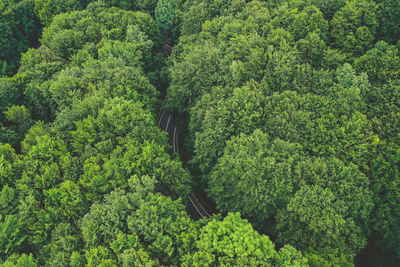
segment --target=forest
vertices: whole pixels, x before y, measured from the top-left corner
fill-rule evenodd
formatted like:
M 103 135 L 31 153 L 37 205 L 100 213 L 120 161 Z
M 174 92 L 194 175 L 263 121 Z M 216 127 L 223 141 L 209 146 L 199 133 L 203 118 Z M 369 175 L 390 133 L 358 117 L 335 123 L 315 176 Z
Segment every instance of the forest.
M 101 266 L 286 266 L 303 267 L 400 266 L 400 0 L 392 0 L 36 0 L 0 0 L 0 266 L 10 267 L 51 266 Z M 195 198 L 207 216 L 194 217 L 189 208 Z M 165 130 L 160 125 L 163 114 L 169 115 Z M 175 127 L 172 140 L 168 125 Z

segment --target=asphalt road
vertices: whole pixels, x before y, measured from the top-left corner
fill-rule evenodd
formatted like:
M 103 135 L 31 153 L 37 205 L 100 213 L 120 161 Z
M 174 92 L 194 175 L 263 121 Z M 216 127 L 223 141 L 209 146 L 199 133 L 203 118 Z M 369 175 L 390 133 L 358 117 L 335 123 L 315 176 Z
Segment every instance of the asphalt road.
M 169 143 L 172 147 L 167 152 L 171 154 L 176 153 L 180 156 L 179 143 L 179 137 L 177 129 L 174 125 L 172 118 L 163 108 L 159 114 L 157 120 L 158 125 L 161 130 L 167 133 Z M 206 205 L 201 203 L 198 196 L 197 196 L 192 192 L 189 197 L 187 208 L 188 212 L 192 219 L 196 220 L 208 217 L 213 213 L 208 209 L 207 209 Z

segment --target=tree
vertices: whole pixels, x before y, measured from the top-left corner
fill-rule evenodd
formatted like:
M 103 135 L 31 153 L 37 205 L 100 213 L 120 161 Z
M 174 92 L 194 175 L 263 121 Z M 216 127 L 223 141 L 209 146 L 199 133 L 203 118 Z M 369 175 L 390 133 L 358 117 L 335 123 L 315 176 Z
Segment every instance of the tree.
M 309 248 L 324 255 L 336 252 L 353 255 L 366 245 L 366 236 L 369 230 L 368 221 L 373 205 L 368 180 L 354 165 L 346 166 L 340 161 L 336 159 L 317 160 L 316 161 L 300 163 L 298 173 L 300 181 L 304 184 L 289 202 L 286 208 L 278 211 L 277 220 L 277 226 L 278 242 L 292 244 L 298 248 L 304 250 Z
M 216 88 L 212 93 L 204 95 L 198 106 L 192 109 L 191 125 L 191 129 L 193 135 L 195 156 L 191 162 L 195 166 L 204 174 L 208 173 L 222 154 L 227 141 L 233 136 L 243 133 L 251 134 L 257 128 L 261 126 L 263 112 L 262 108 L 263 94 L 263 90 L 255 86 L 244 86 L 246 87 L 234 89 L 230 98 L 226 99 L 220 98 L 219 94 L 227 93 L 226 89 Z
M 302 53 L 303 59 L 314 67 L 322 67 L 322 63 L 326 63 L 322 61 L 324 61 L 325 53 L 327 52 L 326 49 L 326 45 L 324 41 L 319 37 L 319 35 L 314 32 L 310 32 L 304 39 L 300 39 L 297 43 L 297 46 L 300 52 Z
M 112 252 L 107 248 L 103 246 L 98 246 L 100 247 L 94 247 L 89 249 L 85 251 L 86 266 L 90 267 L 101 266 L 110 266 L 115 267 L 117 266 L 116 261 L 112 259 Z
M 128 188 L 128 181 L 139 181 L 138 187 L 141 185 L 140 179 L 144 177 L 148 177 L 155 182 L 155 190 L 176 199 L 181 197 L 185 202 L 190 192 L 191 176 L 183 169 L 181 163 L 175 160 L 171 160 L 169 156 L 165 151 L 165 147 L 157 144 L 153 141 L 145 140 L 141 142 L 137 139 L 132 139 L 125 144 L 117 147 L 102 159 L 100 156 L 93 156 L 87 159 L 83 166 L 83 174 L 80 179 L 80 183 L 87 191 L 87 197 L 92 200 L 97 199 L 99 193 L 106 193 L 116 187 L 124 189 Z M 145 186 L 150 186 L 143 182 Z
M 113 98 L 115 99 L 106 100 L 103 107 L 99 110 L 95 111 L 96 113 L 89 116 L 81 121 L 76 121 L 76 130 L 71 132 L 72 138 L 72 145 L 74 148 L 74 152 L 80 154 L 84 159 L 97 153 L 109 154 L 117 145 L 121 145 L 131 139 L 140 141 L 149 140 L 154 140 L 155 143 L 165 145 L 166 141 L 165 135 L 160 132 L 154 122 L 154 118 L 150 112 L 144 109 L 141 103 L 128 100 L 121 98 Z
M 14 185 L 16 181 L 19 177 L 19 170 L 18 165 L 19 159 L 13 148 L 8 144 L 1 144 L 0 149 L 0 185 L 2 188 L 8 185 Z
M 8 130 L 12 130 L 16 135 L 17 141 L 18 139 L 17 144 L 13 144 L 19 151 L 19 144 L 22 140 L 23 139 L 25 134 L 29 128 L 32 124 L 31 116 L 29 111 L 24 107 L 26 106 L 16 106 L 14 105 L 4 112 L 6 116 L 6 118 L 11 124 L 8 129 Z
M 40 260 L 46 264 L 58 266 L 63 265 L 73 265 L 71 259 L 73 254 L 81 250 L 82 246 L 82 242 L 80 233 L 77 227 L 73 224 L 61 222 L 54 228 L 51 234 L 51 240 L 42 248 L 40 248 Z
M 262 228 L 268 227 L 268 220 L 275 216 L 277 211 L 286 205 L 295 191 L 297 184 L 296 174 L 293 171 L 300 155 L 299 147 L 300 146 L 279 140 L 270 141 L 267 135 L 256 129 L 253 134 L 247 136 L 243 134 L 228 141 L 223 155 L 211 172 L 209 180 L 209 194 L 216 202 L 218 209 L 224 212 L 231 211 L 238 211 L 250 219 L 257 227 Z
M 6 259 L 8 260 L 6 260 L 3 265 L 3 266 L 7 267 L 11 267 L 15 266 L 19 267 L 30 266 L 35 267 L 39 266 L 37 263 L 37 262 L 32 255 L 33 254 L 29 254 L 29 256 L 26 254 L 19 255 L 15 254 Z
M 12 215 L 8 215 L 6 216 L 0 216 L 0 260 L 2 261 L 7 258 L 7 256 L 11 255 L 16 252 L 17 252 L 21 249 L 23 241 L 27 238 L 23 231 L 24 223 L 18 216 Z
M 172 201 L 170 198 L 159 195 L 154 195 L 149 191 L 137 191 L 133 193 L 127 193 L 118 189 L 106 196 L 103 203 L 97 203 L 92 206 L 90 211 L 84 218 L 81 226 L 84 239 L 88 250 L 101 246 L 110 246 L 114 252 L 120 255 L 119 259 L 124 263 L 143 260 L 149 257 L 165 264 L 177 264 L 179 259 L 179 247 L 181 243 L 180 238 L 181 234 L 191 228 L 191 221 L 185 211 L 185 207 L 178 201 Z
M 65 218 L 64 220 L 76 221 L 84 215 L 88 209 L 88 205 L 86 201 L 83 193 L 78 185 L 68 179 L 67 181 L 61 183 L 61 184 L 43 192 L 45 199 L 45 203 L 46 209 L 52 213 L 57 214 L 60 219 Z
M 17 205 L 18 195 L 17 197 L 16 190 L 12 187 L 10 187 L 6 184 L 2 184 L 2 189 L 0 193 L 0 206 L 1 210 L 0 212 L 0 216 L 5 216 L 9 214 L 13 214 L 15 212 Z
M 175 0 L 159 0 L 155 9 L 155 13 L 156 21 L 165 39 L 168 37 L 170 31 L 176 22 L 176 16 L 178 5 L 177 1 Z M 177 38 L 177 35 L 173 37 Z M 171 40 L 174 41 L 176 40 Z
M 116 190 L 105 196 L 103 202 L 93 204 L 90 208 L 90 210 L 83 218 L 80 225 L 83 238 L 86 247 L 96 247 L 102 245 L 109 245 L 115 238 L 116 240 L 119 233 L 128 233 L 128 229 L 126 221 L 128 217 L 137 207 L 141 198 L 146 195 L 142 195 L 128 194 L 124 191 L 120 189 L 116 189 Z
M 277 253 L 272 242 L 268 236 L 258 234 L 246 220 L 240 218 L 240 213 L 229 213 L 222 222 L 214 219 L 201 229 L 200 235 L 196 243 L 196 250 L 194 254 L 190 253 L 183 257 L 183 266 L 221 266 L 234 265 L 238 264 L 246 266 L 288 266 L 284 264 L 298 264 L 295 266 L 307 266 L 307 259 L 303 258 L 300 252 L 291 247 L 286 246 Z
M 67 68 L 59 72 L 56 79 L 50 83 L 49 93 L 55 106 L 60 110 L 68 108 L 74 103 L 79 101 L 89 95 L 96 94 L 111 98 L 122 97 L 128 100 L 139 100 L 146 105 L 146 109 L 152 110 L 153 114 L 158 107 L 158 93 L 145 76 L 141 69 L 136 67 L 129 67 L 124 65 L 123 57 L 117 58 L 109 57 L 104 55 L 104 50 L 99 49 L 101 60 L 90 60 L 84 63 L 82 68 L 77 67 Z
M 218 61 L 221 56 L 217 48 L 212 43 L 206 43 L 201 46 L 196 46 L 190 53 L 186 53 L 186 55 L 182 55 L 182 62 L 174 62 L 174 66 L 171 70 L 171 86 L 168 92 L 167 104 L 171 109 L 175 109 L 185 111 L 190 107 L 194 105 L 199 96 L 206 90 L 216 85 L 221 81 L 221 77 L 217 69 L 218 67 Z
M 201 31 L 201 27 L 204 22 L 208 20 L 211 20 L 216 17 L 222 15 L 237 14 L 245 5 L 245 1 L 241 0 L 229 0 L 213 1 L 209 0 L 197 1 L 189 0 L 191 1 L 185 1 L 182 14 L 181 33 L 183 35 L 188 35 L 197 33 Z
M 371 189 L 374 194 L 375 209 L 372 217 L 375 242 L 372 245 L 383 255 L 382 259 L 371 257 L 378 265 L 380 260 L 382 263 L 395 266 L 398 262 L 399 256 L 400 241 L 399 237 L 400 229 L 398 223 L 400 219 L 400 210 L 398 206 L 394 204 L 400 200 L 400 172 L 397 166 L 400 161 L 399 155 L 400 147 L 399 142 L 389 141 L 381 141 L 378 147 L 378 152 L 371 165 L 372 176 L 371 183 Z
M 345 5 L 347 1 L 345 0 L 327 0 L 329 1 L 323 0 L 308 0 L 310 1 L 306 1 L 319 8 L 323 13 L 325 18 L 330 20 L 338 10 L 339 10 Z
M 73 11 L 82 9 L 81 1 L 77 0 L 60 1 L 60 0 L 56 1 L 46 0 L 34 0 L 35 4 L 35 12 L 40 19 L 41 23 L 48 26 L 51 22 L 54 16 L 61 13 Z
M 71 157 L 65 142 L 56 137 L 52 137 L 49 133 L 41 136 L 34 136 L 34 144 L 27 150 L 25 150 L 26 154 L 23 159 L 23 171 L 21 179 L 18 182 L 17 186 L 22 193 L 39 190 L 37 193 L 41 193 L 41 190 L 50 189 L 60 183 L 64 179 L 63 175 L 70 166 L 71 164 Z M 28 147 L 25 144 L 25 149 Z
M 306 7 L 300 12 L 294 15 L 293 21 L 290 29 L 294 36 L 296 41 L 297 40 L 304 38 L 310 33 L 314 33 L 318 35 L 322 40 L 327 40 L 328 28 L 328 23 L 323 17 L 323 13 L 316 7 L 312 5 Z
M 399 73 L 400 59 L 400 55 L 398 50 L 394 45 L 390 45 L 383 41 L 380 41 L 371 49 L 354 62 L 355 69 L 360 72 L 366 72 L 372 84 L 382 84 L 390 80 L 399 79 L 400 71 Z
M 350 1 L 346 2 L 346 5 L 337 12 L 331 21 L 331 37 L 336 48 L 341 49 L 348 56 L 349 60 L 353 60 L 357 57 L 362 55 L 366 51 L 372 47 L 378 26 L 378 22 L 376 10 L 377 6 L 373 1 L 367 0 L 361 1 Z
M 278 253 L 277 266 L 308 266 L 312 266 L 309 262 L 308 258 L 305 256 L 303 256 L 301 252 L 296 250 L 295 248 L 289 245 L 286 245 L 280 249 Z
M 39 21 L 33 12 L 34 6 L 34 0 L 5 0 L 0 5 L 0 69 L 4 69 L 0 72 L 0 76 L 14 74 L 19 66 L 19 61 L 22 53 L 26 51 L 30 47 L 37 46 L 41 28 Z
M 148 244 L 146 249 L 153 258 L 159 259 L 161 263 L 168 265 L 174 264 L 178 264 L 180 258 L 179 249 L 182 241 L 180 239 L 181 234 L 191 228 L 191 220 L 185 211 L 185 207 L 178 201 L 173 201 L 169 198 L 159 195 L 149 195 L 148 197 L 142 200 L 138 209 L 127 219 L 128 227 L 130 231 L 137 234 L 142 243 Z
M 378 33 L 379 38 L 384 40 L 392 44 L 399 40 L 400 36 L 400 10 L 397 2 L 392 0 L 387 0 L 383 1 L 379 0 L 375 2 L 377 2 L 378 6 L 378 10 L 380 25 Z

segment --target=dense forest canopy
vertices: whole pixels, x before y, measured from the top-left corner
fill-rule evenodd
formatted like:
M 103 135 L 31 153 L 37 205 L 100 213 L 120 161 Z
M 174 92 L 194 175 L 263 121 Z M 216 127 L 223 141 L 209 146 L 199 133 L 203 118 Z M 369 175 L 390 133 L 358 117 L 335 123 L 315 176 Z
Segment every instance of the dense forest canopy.
M 0 266 L 396 266 L 400 265 L 400 30 L 400 4 L 398 0 L 287 0 L 283 1 L 195 0 L 82 1 L 78 0 L 2 0 L 0 4 Z M 191 218 L 188 206 L 192 195 L 200 190 L 206 202 L 215 204 L 217 213 L 199 220 Z M 157 126 L 161 111 L 171 113 L 180 137 L 180 153 L 172 153 L 168 135 Z

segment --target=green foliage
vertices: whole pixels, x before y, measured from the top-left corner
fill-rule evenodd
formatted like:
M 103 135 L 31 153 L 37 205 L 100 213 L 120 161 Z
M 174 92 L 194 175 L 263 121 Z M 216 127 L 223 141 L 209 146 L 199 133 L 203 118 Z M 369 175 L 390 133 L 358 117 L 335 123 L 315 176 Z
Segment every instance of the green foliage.
M 324 189 L 317 185 L 313 186 L 303 186 L 291 200 L 284 212 L 278 214 L 278 220 L 277 229 L 279 232 L 279 242 L 289 241 L 301 249 L 313 248 L 324 254 L 329 253 L 331 248 L 339 248 L 341 252 L 346 252 L 354 255 L 354 250 L 348 248 L 345 242 L 349 242 L 356 250 L 364 246 L 367 240 L 356 238 L 359 234 L 357 229 L 353 230 L 354 226 L 354 222 L 345 219 L 343 214 L 346 210 L 343 203 L 337 199 L 329 188 Z
M 285 206 L 290 199 L 296 187 L 296 177 L 292 170 L 299 159 L 299 146 L 285 142 L 278 139 L 270 142 L 268 136 L 257 129 L 254 133 L 248 136 L 241 135 L 228 141 L 224 153 L 211 173 L 209 182 L 210 188 L 210 195 L 216 201 L 218 209 L 222 211 L 239 211 L 244 215 L 251 218 L 254 223 L 259 227 L 264 227 L 268 219 L 276 214 L 277 210 Z
M 40 24 L 33 11 L 34 7 L 34 0 L 5 0 L 0 3 L 0 77 L 3 76 L 10 75 L 16 72 L 19 62 L 21 54 L 27 50 L 30 46 L 36 46 L 40 31 Z
M 293 247 L 289 245 L 285 245 L 284 247 L 279 250 L 277 260 L 277 266 L 300 266 L 298 267 L 307 266 L 312 266 L 308 259 L 305 257 L 303 257 L 302 252 L 298 251 Z
M 95 204 L 91 207 L 91 211 L 85 216 L 82 222 L 82 231 L 86 245 L 92 249 L 102 244 L 109 245 L 114 252 L 119 253 L 119 260 L 121 264 L 127 264 L 131 262 L 141 262 L 149 258 L 159 260 L 165 264 L 177 263 L 179 258 L 180 235 L 189 229 L 192 222 L 185 212 L 183 205 L 164 196 L 149 194 L 150 190 L 144 191 L 132 185 L 133 193 L 126 193 L 121 190 L 116 190 L 105 197 L 105 201 L 100 204 Z
M 182 14 L 181 33 L 183 35 L 187 35 L 196 33 L 200 32 L 202 25 L 205 21 L 210 20 L 218 16 L 237 12 L 245 6 L 245 1 L 241 0 L 222 0 L 218 1 L 204 0 L 200 1 L 188 0 L 190 1 L 185 1 Z
M 48 26 L 52 20 L 55 15 L 66 12 L 83 9 L 82 8 L 81 3 L 81 1 L 77 0 L 66 0 L 68 1 L 59 0 L 55 1 L 51 0 L 34 0 L 35 6 L 35 12 L 39 18 L 42 24 Z
M 44 30 L 40 48 L 30 51 L 22 57 L 20 73 L 27 76 L 23 91 L 26 105 L 32 108 L 33 118 L 49 121 L 54 119 L 55 112 L 62 110 L 76 100 L 80 100 L 95 90 L 104 90 L 105 96 L 113 97 L 125 95 L 129 98 L 136 98 L 135 93 L 147 92 L 151 95 L 141 99 L 144 103 L 155 106 L 150 108 L 157 109 L 156 102 L 157 92 L 147 79 L 157 86 L 162 82 L 161 72 L 155 68 L 164 62 L 160 52 L 161 38 L 155 23 L 149 15 L 124 11 L 116 9 L 107 9 L 98 4 L 91 4 L 87 10 L 69 13 L 56 16 L 51 24 Z M 75 63 L 69 66 L 65 63 Z M 130 73 L 136 71 L 136 76 Z
M 353 267 L 355 266 L 354 262 L 354 258 L 350 255 L 343 255 L 337 256 L 334 254 L 324 254 L 323 256 L 310 252 L 311 253 L 306 252 L 305 255 L 309 261 L 309 265 L 313 267 L 321 266 L 325 267 L 332 266 L 337 267 L 342 266 L 349 267 Z
M 24 241 L 27 237 L 24 235 L 23 228 L 24 224 L 22 220 L 16 216 L 12 215 L 8 215 L 4 217 L 2 215 L 0 218 L 0 260 L 5 259 L 5 256 L 10 255 L 13 253 L 18 252 L 18 248 Z
M 317 160 L 313 162 L 299 164 L 299 178 L 304 184 L 290 201 L 285 209 L 278 212 L 277 221 L 278 240 L 283 244 L 290 239 L 289 243 L 305 250 L 309 248 L 322 254 L 334 254 L 337 248 L 339 253 L 354 255 L 365 246 L 369 216 L 373 206 L 371 194 L 368 189 L 369 180 L 354 166 L 346 166 L 338 160 L 328 159 L 330 160 Z
M 308 266 L 307 259 L 302 257 L 301 253 L 292 247 L 288 246 L 283 248 L 277 253 L 272 242 L 268 236 L 258 234 L 246 220 L 241 219 L 239 213 L 229 213 L 222 221 L 212 220 L 206 226 L 202 228 L 196 244 L 196 252 L 193 254 L 188 254 L 184 256 L 183 266 L 228 266 L 232 265 L 255 266 L 288 266 L 289 263 L 293 266 Z
M 239 211 L 251 220 L 259 227 L 271 227 L 269 220 L 277 214 L 277 231 L 279 243 L 283 244 L 289 243 L 303 250 L 308 248 L 321 249 L 320 253 L 326 253 L 340 247 L 340 252 L 349 253 L 355 255 L 357 251 L 365 246 L 368 229 L 368 220 L 373 206 L 367 178 L 354 165 L 346 166 L 340 161 L 335 159 L 329 160 L 318 159 L 311 161 L 303 159 L 300 147 L 280 140 L 269 141 L 268 136 L 257 130 L 252 135 L 236 137 L 228 141 L 224 153 L 212 171 L 209 179 L 210 194 L 216 202 L 218 208 L 222 211 Z M 330 233 L 327 229 L 335 228 L 336 232 Z M 358 239 L 348 241 L 350 236 Z M 316 199 L 311 198 L 315 195 L 320 197 Z M 300 210 L 299 206 L 304 207 L 304 211 Z M 305 223 L 309 228 L 302 228 Z M 300 216 L 293 219 L 289 216 Z M 332 212 L 326 209 L 332 207 Z M 337 218 L 332 215 L 338 213 Z M 320 208 L 321 214 L 317 213 Z M 307 240 L 306 236 L 312 239 Z M 315 232 L 315 236 L 310 233 Z
M 293 20 L 291 28 L 291 32 L 293 33 L 295 40 L 300 40 L 298 39 L 305 38 L 309 33 L 313 32 L 319 36 L 324 40 L 328 40 L 327 39 L 328 22 L 324 19 L 321 11 L 317 8 L 313 6 L 307 6 L 302 11 L 297 14 L 295 14 Z
M 380 25 L 378 36 L 382 39 L 393 44 L 400 39 L 400 9 L 397 0 L 377 0 Z
M 33 254 L 29 254 L 29 256 L 25 254 L 19 255 L 15 254 L 11 256 L 3 263 L 3 266 L 6 267 L 24 267 L 28 266 L 35 267 L 39 266 L 37 263 L 37 262 L 32 255 Z
M 367 164 L 372 155 L 372 150 L 375 144 L 375 138 L 366 117 L 353 109 L 356 103 L 352 101 L 346 107 L 346 102 L 342 101 L 337 102 L 330 97 L 319 96 L 311 94 L 301 95 L 291 92 L 276 93 L 264 99 L 262 97 L 263 88 L 246 89 L 234 89 L 232 96 L 202 110 L 206 114 L 196 113 L 203 116 L 197 129 L 194 147 L 196 154 L 193 161 L 205 175 L 210 171 L 216 160 L 221 155 L 226 142 L 231 137 L 241 132 L 249 134 L 257 128 L 261 128 L 273 139 L 278 138 L 292 142 L 301 144 L 309 154 L 319 156 L 335 156 L 343 160 L 349 160 L 363 168 L 367 168 Z
M 353 59 L 361 55 L 372 47 L 378 27 L 377 5 L 373 1 L 367 0 L 363 0 L 361 1 L 347 1 L 345 6 L 336 13 L 331 22 L 331 37 L 333 40 L 334 45 L 348 55 L 349 59 Z
M 176 20 L 175 15 L 178 5 L 176 0 L 159 0 L 155 9 L 155 15 L 157 23 L 163 33 L 164 37 L 170 29 L 171 29 L 174 24 Z
M 384 38 L 393 44 L 396 37 L 395 15 L 397 10 L 392 1 L 310 1 L 269 1 L 265 3 L 232 1 L 230 8 L 220 8 L 227 2 L 187 1 L 183 9 L 181 39 L 174 49 L 171 61 L 171 85 L 168 91 L 167 107 L 178 114 L 180 126 L 189 128 L 185 146 L 192 157 L 190 167 L 201 175 L 201 182 L 221 212 L 240 211 L 261 230 L 274 229 L 280 245 L 289 244 L 307 251 L 313 251 L 313 265 L 352 265 L 354 256 L 366 246 L 368 237 L 370 243 L 384 242 L 383 232 L 397 232 L 390 227 L 398 221 L 393 202 L 398 189 L 395 180 L 396 153 L 398 140 L 398 48 L 383 42 L 374 43 Z M 297 150 L 291 153 L 277 149 L 276 142 L 293 145 Z M 322 228 L 331 229 L 336 222 L 338 227 L 331 233 L 303 225 L 311 221 Z M 303 203 L 310 211 L 295 215 L 295 208 Z M 324 213 L 329 206 L 338 221 L 331 221 Z M 386 242 L 392 251 L 397 250 L 396 239 L 391 233 L 392 242 Z M 327 196 L 326 203 L 319 199 L 318 192 Z M 253 132 L 264 133 L 262 138 L 253 137 Z M 286 173 L 277 171 L 281 165 L 285 165 Z M 272 178 L 283 183 L 274 187 Z M 393 37 L 384 35 L 384 31 L 395 33 Z M 312 214 L 314 206 L 321 218 Z M 314 178 L 304 182 L 305 176 Z M 303 173 L 308 168 L 314 173 Z M 266 164 L 271 157 L 274 163 Z M 379 210 L 372 207 L 378 203 Z M 316 199 L 307 199 L 308 194 Z
M 148 197 L 142 200 L 139 207 L 134 214 L 129 217 L 127 221 L 129 230 L 137 234 L 141 240 L 145 241 L 148 244 L 146 249 L 150 252 L 153 257 L 158 259 L 166 265 L 177 264 L 180 257 L 179 252 L 179 248 L 181 243 L 179 236 L 184 232 L 189 229 L 192 222 L 185 211 L 185 207 L 177 201 L 173 201 L 160 195 L 149 195 Z
M 400 258 L 399 161 L 400 147 L 399 10 L 397 1 L 367 0 L 295 0 L 291 1 L 197 0 L 106 0 L 102 1 L 80 0 L 3 0 L 0 5 L 0 264 L 6 266 L 351 266 L 358 265 L 397 266 Z M 156 116 L 161 106 L 160 94 L 166 97 L 166 107 L 179 127 L 180 142 L 185 148 L 184 156 L 196 177 L 194 182 L 175 155 L 170 156 L 166 135 L 156 126 Z M 187 203 L 192 183 L 203 187 L 225 218 L 220 214 L 195 222 L 190 219 L 183 204 Z M 167 63 L 164 42 L 176 45 Z M 279 251 L 263 232 L 278 243 Z M 39 44 L 42 24 L 46 26 Z
M 398 49 L 394 46 L 390 45 L 383 41 L 379 41 L 372 49 L 368 51 L 362 56 L 356 60 L 354 64 L 356 69 L 361 72 L 362 71 L 367 73 L 371 83 L 376 84 L 382 84 L 390 80 L 399 79 L 400 71 L 399 73 L 400 63 L 400 57 Z
M 126 99 L 139 100 L 146 105 L 146 107 L 155 113 L 155 109 L 158 105 L 157 97 L 158 93 L 145 76 L 140 68 L 127 66 L 124 64 L 123 57 L 109 57 L 105 55 L 105 49 L 99 50 L 101 60 L 90 60 L 81 65 L 83 67 L 74 67 L 65 69 L 58 73 L 57 78 L 50 84 L 49 93 L 51 95 L 52 101 L 58 109 L 63 110 L 70 107 L 72 103 L 75 103 L 89 95 L 96 94 L 111 98 L 120 97 L 125 97 Z
M 0 149 L 0 184 L 2 188 L 4 186 L 3 191 L 6 185 L 13 185 L 18 178 L 18 174 L 19 174 L 17 166 L 18 162 L 18 157 L 16 154 L 14 149 L 8 144 L 1 144 Z
M 397 167 L 400 161 L 399 153 L 400 151 L 400 146 L 398 142 L 383 142 L 379 143 L 378 152 L 372 163 L 372 190 L 374 193 L 374 200 L 376 204 L 376 210 L 373 217 L 373 227 L 378 236 L 377 247 L 386 258 L 388 265 L 391 260 L 393 265 L 399 257 L 400 240 L 399 237 L 400 230 L 399 225 L 400 211 L 399 207 L 395 203 L 399 202 L 400 196 L 399 192 L 400 186 L 400 173 Z

